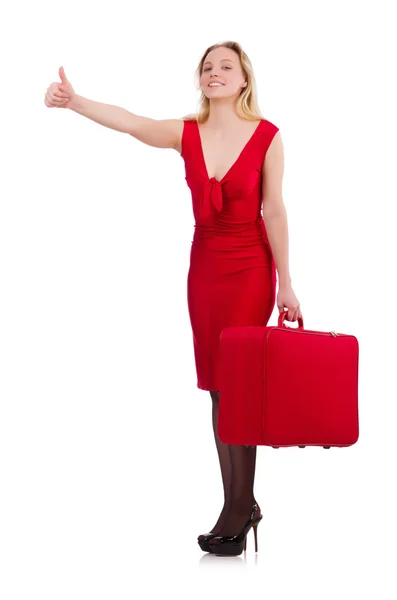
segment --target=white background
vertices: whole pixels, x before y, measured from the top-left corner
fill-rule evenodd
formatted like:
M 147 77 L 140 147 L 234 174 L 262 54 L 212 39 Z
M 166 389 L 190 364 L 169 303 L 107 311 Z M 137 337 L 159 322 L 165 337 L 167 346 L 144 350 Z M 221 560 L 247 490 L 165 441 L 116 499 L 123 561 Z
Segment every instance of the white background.
M 223 597 L 315 600 L 369 598 L 396 599 L 396 535 L 396 368 L 395 281 L 396 241 L 396 160 L 395 29 L 391 2 L 261 2 L 244 3 L 41 2 L 8 4 L 1 9 L 1 135 L 2 157 L 0 233 L 0 488 L 0 595 L 3 600 L 78 600 Z M 239 42 L 252 60 L 262 115 L 279 126 L 285 149 L 284 200 L 288 215 L 292 286 L 301 304 L 305 328 L 355 334 L 360 344 L 359 390 L 360 438 L 356 445 L 342 449 L 258 448 L 255 493 L 265 516 L 258 530 L 259 553 L 255 556 L 252 530 L 245 556 L 222 558 L 202 553 L 195 539 L 214 525 L 223 504 L 223 489 L 212 428 L 210 394 L 197 388 L 192 336 L 187 308 L 186 283 L 194 221 L 182 158 L 173 150 L 151 147 L 70 111 L 45 107 L 44 94 L 62 66 L 78 94 L 154 118 L 180 118 L 197 110 L 199 96 L 193 75 L 204 50 L 211 44 L 231 39 Z M 268 324 L 277 324 L 277 306 Z

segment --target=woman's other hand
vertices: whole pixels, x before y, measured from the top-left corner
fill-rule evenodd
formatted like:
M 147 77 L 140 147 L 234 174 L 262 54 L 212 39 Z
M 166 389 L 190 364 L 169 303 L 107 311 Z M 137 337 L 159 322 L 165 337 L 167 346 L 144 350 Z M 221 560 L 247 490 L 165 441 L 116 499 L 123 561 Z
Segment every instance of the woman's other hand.
M 302 318 L 302 314 L 300 308 L 300 304 L 293 290 L 291 285 L 280 286 L 277 296 L 277 306 L 280 313 L 288 309 L 288 314 L 285 318 L 285 320 L 290 321 L 295 321 L 299 319 L 297 318 Z

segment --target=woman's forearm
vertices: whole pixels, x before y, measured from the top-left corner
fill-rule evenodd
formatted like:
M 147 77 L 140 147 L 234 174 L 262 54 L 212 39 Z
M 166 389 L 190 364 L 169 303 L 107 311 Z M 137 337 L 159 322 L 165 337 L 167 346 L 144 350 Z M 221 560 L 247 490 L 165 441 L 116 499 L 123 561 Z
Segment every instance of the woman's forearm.
M 287 214 L 284 204 L 278 213 L 267 214 L 263 210 L 263 217 L 268 237 L 278 274 L 279 286 L 280 287 L 291 284 L 291 279 L 289 271 L 289 248 L 288 229 Z
M 140 117 L 132 113 L 121 107 L 94 101 L 79 95 L 75 95 L 71 101 L 69 108 L 75 112 L 84 116 L 106 127 L 125 133 L 129 133 L 134 130 L 134 126 Z

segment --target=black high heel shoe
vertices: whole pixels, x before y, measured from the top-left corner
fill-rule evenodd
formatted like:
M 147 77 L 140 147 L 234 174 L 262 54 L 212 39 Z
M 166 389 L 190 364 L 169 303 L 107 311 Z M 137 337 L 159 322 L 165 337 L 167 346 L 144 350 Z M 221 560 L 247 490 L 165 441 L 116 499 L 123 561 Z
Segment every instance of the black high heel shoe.
M 210 533 L 202 534 L 198 536 L 198 543 L 200 547 L 204 552 L 207 552 L 212 553 L 211 549 L 209 545 L 209 541 L 218 535 L 219 532 L 213 532 L 215 533 Z
M 223 555 L 237 556 L 241 554 L 243 550 L 246 550 L 247 535 L 252 526 L 253 527 L 255 539 L 255 552 L 258 552 L 257 528 L 259 523 L 263 517 L 259 507 L 256 502 L 252 508 L 250 516 L 246 524 L 241 532 L 234 536 L 213 536 L 208 542 L 212 554 Z

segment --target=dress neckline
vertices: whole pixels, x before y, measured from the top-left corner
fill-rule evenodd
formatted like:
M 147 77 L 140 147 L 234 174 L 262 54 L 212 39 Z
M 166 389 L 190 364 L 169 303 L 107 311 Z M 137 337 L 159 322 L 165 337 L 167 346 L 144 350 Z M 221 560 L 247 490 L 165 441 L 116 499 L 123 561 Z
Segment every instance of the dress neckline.
M 214 180 L 220 184 L 223 182 L 237 164 L 243 154 L 249 146 L 252 140 L 253 140 L 261 126 L 264 119 L 261 119 L 253 132 L 248 140 L 243 147 L 239 154 L 237 158 L 230 167 L 222 178 L 218 180 L 214 177 L 210 178 L 209 176 L 204 154 L 201 138 L 199 127 L 197 120 L 194 121 L 196 125 L 196 129 L 197 133 L 202 162 L 206 176 L 209 181 L 214 181 Z

